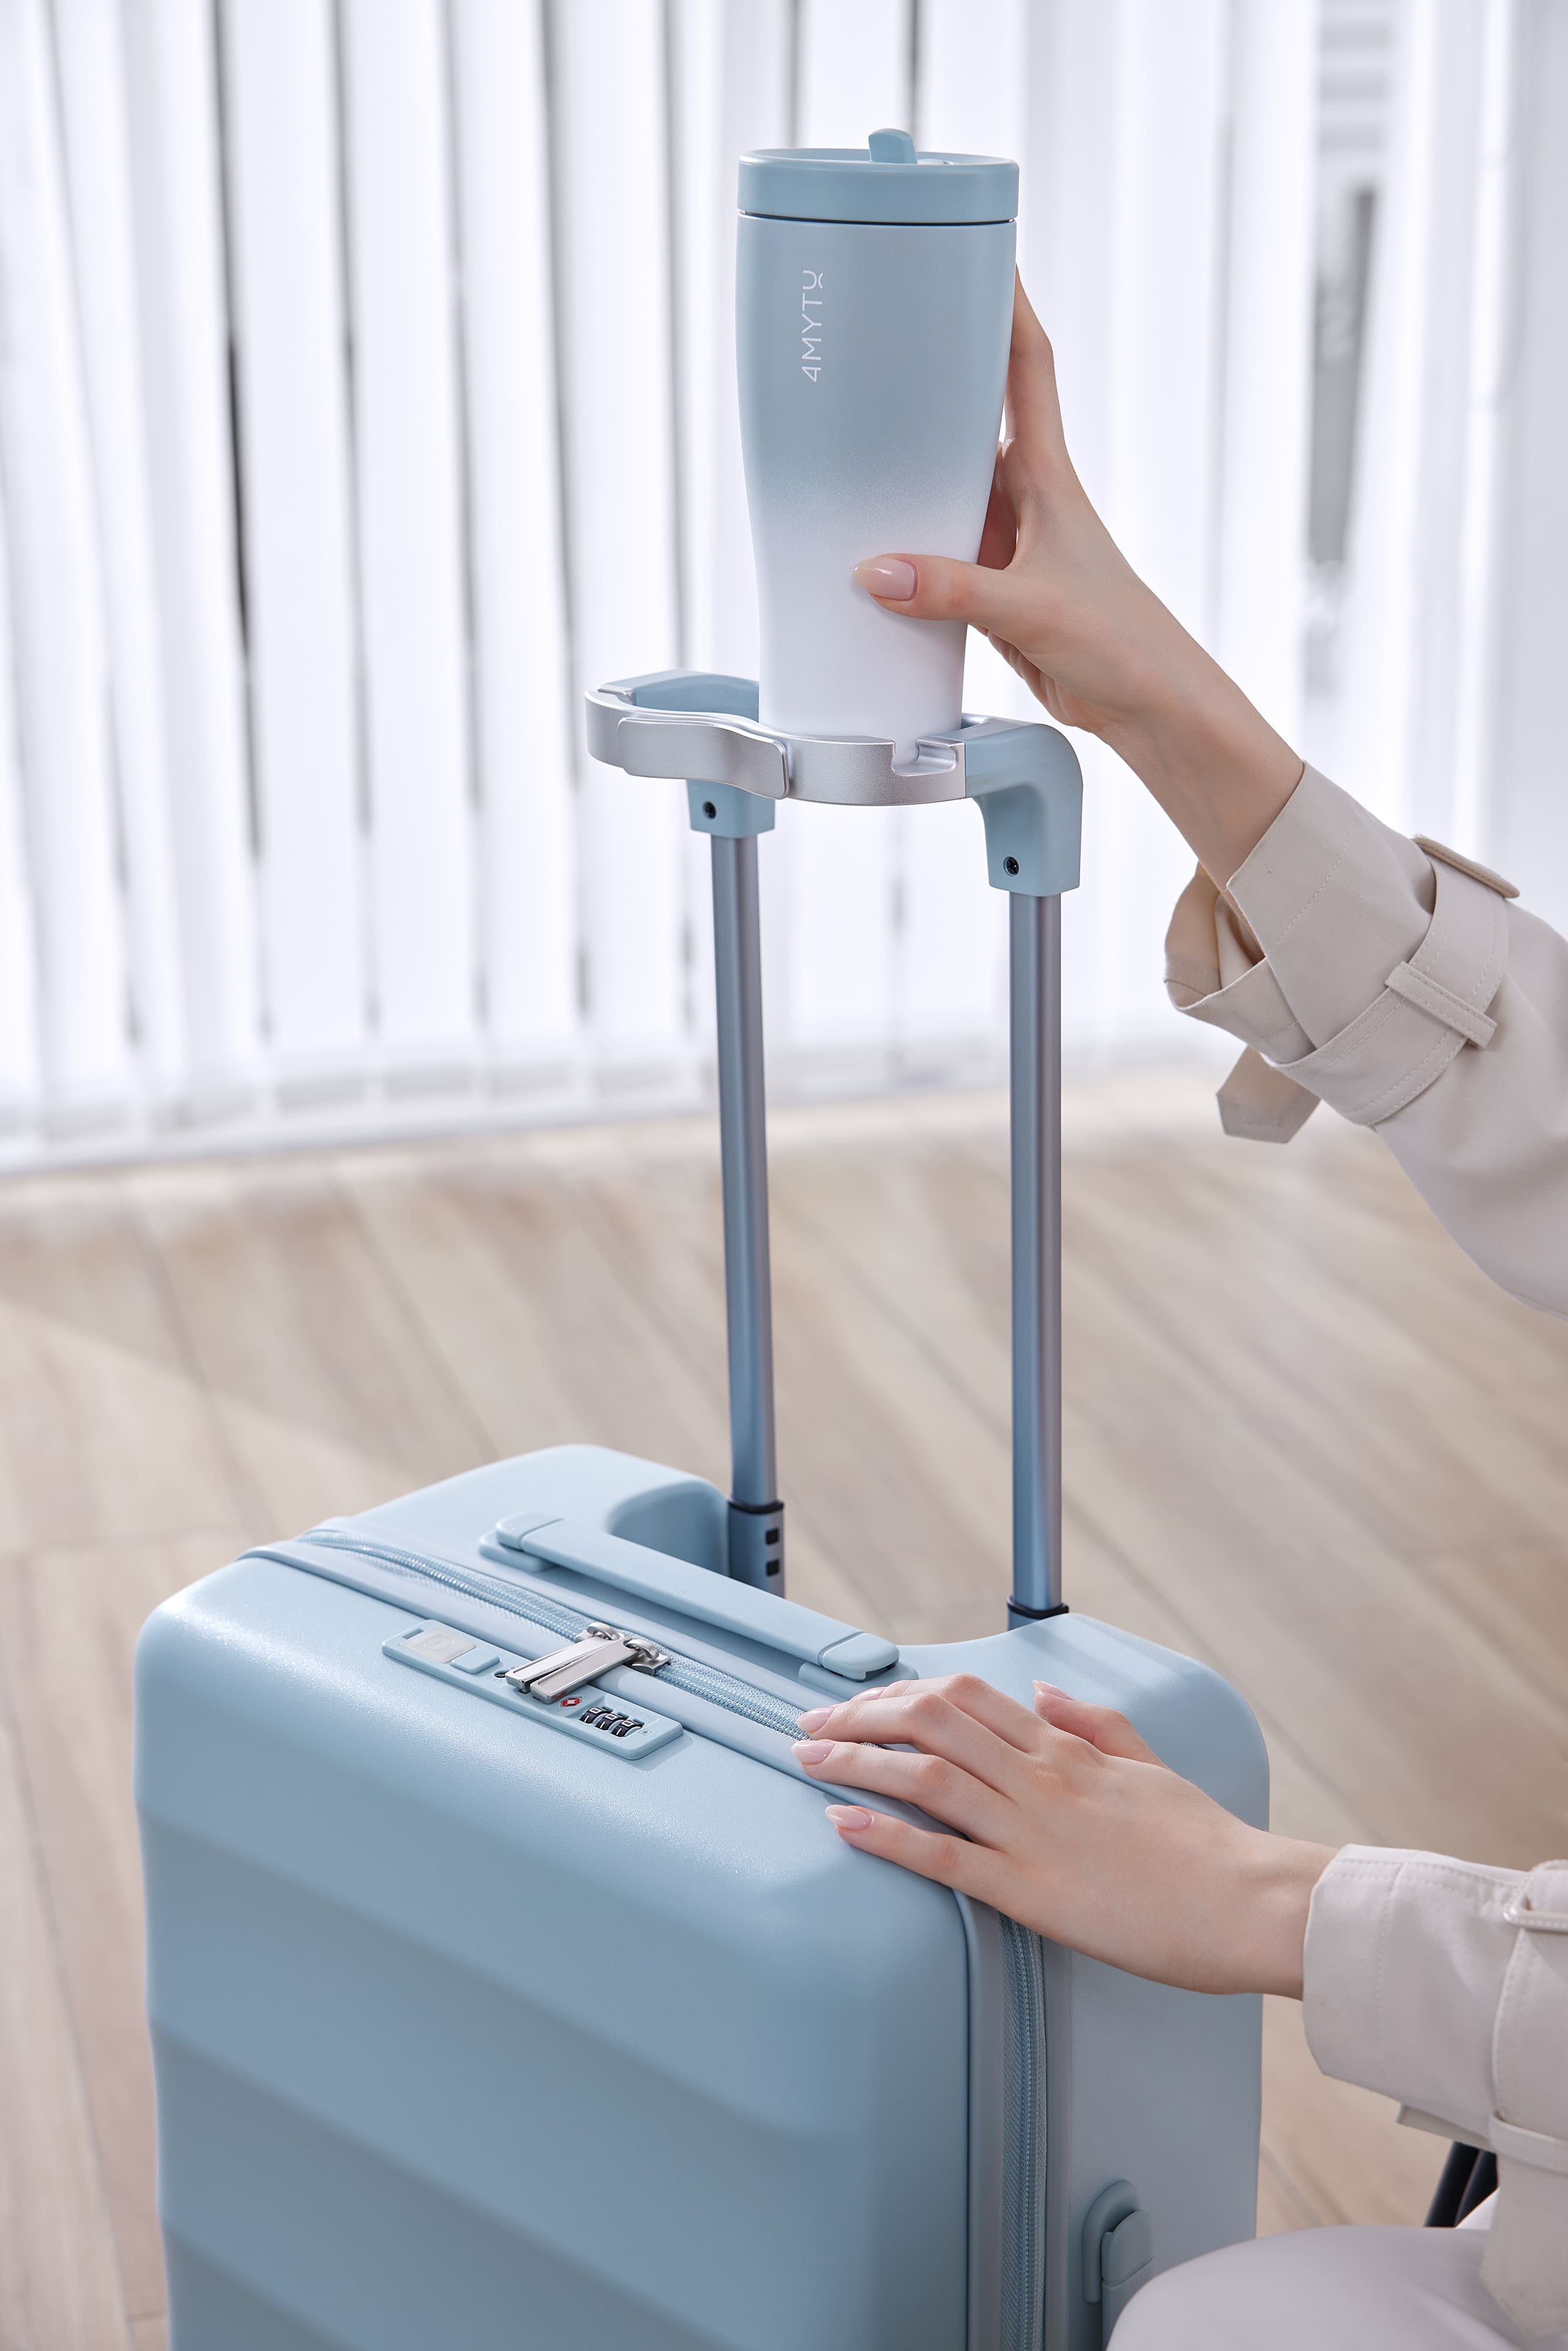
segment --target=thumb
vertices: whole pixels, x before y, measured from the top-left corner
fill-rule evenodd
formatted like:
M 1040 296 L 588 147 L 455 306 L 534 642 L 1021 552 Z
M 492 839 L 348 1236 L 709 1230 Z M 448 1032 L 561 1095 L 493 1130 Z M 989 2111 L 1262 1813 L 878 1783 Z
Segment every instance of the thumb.
M 1037 1681 L 1034 1685 L 1033 1711 L 1052 1727 L 1080 1739 L 1108 1755 L 1157 1765 L 1161 1761 L 1124 1715 L 1112 1708 L 1091 1705 L 1072 1698 L 1054 1686 Z
M 881 555 L 855 566 L 853 580 L 884 610 L 915 618 L 962 621 L 987 633 L 999 634 L 1012 642 L 1015 632 L 1011 626 L 1019 594 L 1011 572 L 936 556 Z

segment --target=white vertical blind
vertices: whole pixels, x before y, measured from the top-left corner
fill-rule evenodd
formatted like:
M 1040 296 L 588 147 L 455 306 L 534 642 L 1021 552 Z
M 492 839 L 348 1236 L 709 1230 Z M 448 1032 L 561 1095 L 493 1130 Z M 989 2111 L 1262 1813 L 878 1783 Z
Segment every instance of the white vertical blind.
M 1568 903 L 1558 720 L 1540 682 L 1563 594 L 1552 553 L 1568 461 L 1554 426 L 1565 335 L 1550 225 L 1568 201 L 1560 136 L 1568 51 L 1550 0 L 0 0 L 0 1150 L 7 1163 L 696 1102 L 712 1065 L 707 869 L 677 788 L 622 779 L 585 758 L 580 691 L 601 678 L 681 663 L 750 674 L 757 643 L 732 354 L 734 159 L 751 144 L 860 143 L 873 126 L 907 122 L 923 144 L 1019 155 L 1024 276 L 1055 343 L 1071 445 L 1090 490 L 1151 582 L 1286 731 L 1390 814 L 1529 859 Z M 785 810 L 762 850 L 774 1093 L 992 1073 L 1003 1044 L 1003 908 L 985 882 L 975 812 Z M 1133 779 L 1091 742 L 1084 883 L 1068 914 L 1069 1041 L 1079 1055 L 1191 1050 L 1159 987 L 1160 937 L 1186 855 Z M 1347 544 L 1308 574 L 1308 467 L 1322 462 L 1326 191 L 1357 199 L 1364 179 L 1373 266 L 1348 340 Z M 967 705 L 1023 714 L 1022 687 L 977 644 Z
M 671 791 L 629 789 L 617 773 L 594 767 L 582 748 L 580 694 L 606 677 L 674 666 L 681 656 L 679 538 L 675 462 L 668 64 L 663 11 L 643 0 L 559 1 L 547 15 L 554 110 L 551 146 L 558 233 L 556 250 L 574 710 L 572 722 L 579 787 L 583 992 L 590 1040 L 605 1083 L 622 1091 L 674 1086 L 685 1072 L 685 938 L 686 913 L 685 812 Z
M 143 455 L 147 443 L 133 255 L 128 129 L 121 96 L 126 76 L 120 15 L 112 0 L 80 0 L 55 22 L 55 55 L 97 535 L 95 589 L 102 610 L 110 768 L 117 788 L 129 985 L 143 1083 L 161 1100 L 177 1092 L 187 1058 L 178 946 L 175 874 L 160 675 L 159 632 L 151 507 Z
M 141 463 L 152 539 L 155 676 L 174 880 L 174 946 L 186 1065 L 152 1109 L 154 1126 L 226 1118 L 250 1102 L 267 1065 L 260 1011 L 256 874 L 252 843 L 231 432 L 229 345 L 214 29 L 209 0 L 128 0 L 120 15 L 137 330 L 141 380 Z
M 472 1060 L 476 986 L 474 855 L 464 580 L 456 257 L 451 185 L 446 26 L 439 0 L 343 0 L 339 19 L 352 366 L 351 393 L 371 955 L 373 1027 L 390 1077 L 462 1071 Z
M 359 632 L 356 608 L 341 193 L 344 180 L 334 15 L 328 0 L 221 0 L 220 26 L 241 509 L 267 1038 L 282 1099 L 304 1099 L 352 1070 L 365 1047 L 366 980 Z
M 0 337 L 0 434 L 8 543 L 17 747 L 24 785 L 36 983 L 39 1112 L 67 1134 L 136 1092 L 138 1076 L 127 1022 L 124 894 L 118 844 L 103 603 L 78 300 L 78 273 L 68 210 L 50 23 L 43 0 L 7 0 L 0 9 L 0 275 L 4 278 L 5 331 Z
M 541 26 L 536 11 L 509 0 L 455 0 L 451 18 L 454 152 L 457 194 L 471 638 L 468 654 L 476 774 L 479 1006 L 486 1075 L 499 1102 L 519 1089 L 569 1094 L 578 1063 L 577 889 L 558 433 L 550 201 Z

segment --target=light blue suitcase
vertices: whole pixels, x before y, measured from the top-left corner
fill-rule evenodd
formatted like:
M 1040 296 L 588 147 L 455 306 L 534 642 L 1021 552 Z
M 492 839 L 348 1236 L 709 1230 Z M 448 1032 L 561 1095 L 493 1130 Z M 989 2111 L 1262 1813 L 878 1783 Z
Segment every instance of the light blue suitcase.
M 1077 880 L 1077 763 L 1053 730 L 968 721 L 900 775 L 887 746 L 789 743 L 758 729 L 745 682 L 681 675 L 628 682 L 591 698 L 591 741 L 635 774 L 692 776 L 693 821 L 713 834 L 735 1490 L 584 1444 L 502 1462 L 245 1557 L 156 1611 L 139 1646 L 137 1763 L 172 2351 L 508 2351 L 577 2344 L 681 2351 L 1089 2351 L 1155 2271 L 1253 2231 L 1259 2122 L 1260 2004 L 1174 1992 L 1062 1952 L 975 1904 L 843 1847 L 790 1753 L 798 1711 L 829 1691 L 963 1669 L 1028 1702 L 1034 1677 L 1124 1710 L 1164 1757 L 1249 1821 L 1267 1817 L 1263 1744 L 1243 1701 L 1207 1668 L 1060 1606 L 1057 1029 L 1059 892 Z M 787 1601 L 773 1457 L 755 843 L 785 789 L 799 798 L 979 798 L 993 881 L 1013 893 L 1015 1582 L 1009 1629 L 966 1644 L 904 1649 Z

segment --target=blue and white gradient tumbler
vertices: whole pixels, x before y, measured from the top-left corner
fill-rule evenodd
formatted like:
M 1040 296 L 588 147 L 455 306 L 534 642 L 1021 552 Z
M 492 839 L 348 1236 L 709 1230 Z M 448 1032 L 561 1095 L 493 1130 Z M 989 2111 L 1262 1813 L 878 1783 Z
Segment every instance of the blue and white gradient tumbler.
M 1018 166 L 1002 159 L 917 152 L 906 132 L 879 131 L 865 150 L 761 150 L 740 160 L 737 256 L 737 353 L 742 443 L 759 598 L 761 723 L 797 735 L 892 738 L 900 764 L 913 758 L 916 737 L 953 730 L 960 719 L 965 631 L 961 623 L 915 620 L 883 612 L 851 580 L 855 563 L 887 550 L 942 554 L 973 561 L 980 543 L 1001 416 L 1012 308 Z

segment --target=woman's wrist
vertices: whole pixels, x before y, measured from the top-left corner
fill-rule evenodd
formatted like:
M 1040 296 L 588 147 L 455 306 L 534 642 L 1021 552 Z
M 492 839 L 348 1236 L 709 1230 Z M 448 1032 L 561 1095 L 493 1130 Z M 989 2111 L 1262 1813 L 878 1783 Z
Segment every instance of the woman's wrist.
M 1334 1855 L 1334 1848 L 1260 1832 L 1237 1890 L 1238 1928 L 1233 1952 L 1237 1988 L 1301 1998 L 1305 1938 L 1312 1893 Z
M 1292 795 L 1304 769 L 1301 759 L 1200 648 L 1191 645 L 1192 658 L 1165 668 L 1147 697 L 1125 716 L 1108 718 L 1102 736 L 1149 789 L 1218 886 L 1224 887 L 1262 839 Z
M 1219 886 L 1225 886 L 1276 820 L 1301 777 L 1303 762 L 1148 587 L 1116 557 L 1116 575 L 1064 618 L 1059 609 L 1041 611 L 1019 633 L 1025 659 L 1070 699 L 1063 715 L 1096 733 L 1144 782 Z

